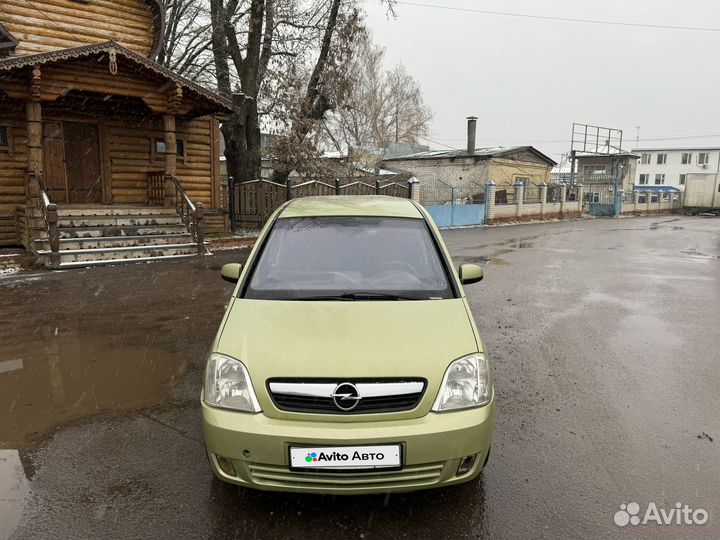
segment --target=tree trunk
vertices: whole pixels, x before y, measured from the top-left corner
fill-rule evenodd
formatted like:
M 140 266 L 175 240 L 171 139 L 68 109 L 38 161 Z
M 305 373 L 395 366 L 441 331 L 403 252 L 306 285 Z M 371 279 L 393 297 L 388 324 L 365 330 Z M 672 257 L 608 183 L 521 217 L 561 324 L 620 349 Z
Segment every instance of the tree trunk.
M 301 109 L 306 119 L 315 120 L 322 120 L 325 114 L 332 106 L 322 88 L 323 83 L 322 76 L 326 66 L 331 47 L 333 34 L 336 29 L 341 0 L 333 0 L 327 24 L 324 33 L 319 56 L 310 79 L 308 83 L 304 100 L 304 105 Z M 286 183 L 292 170 L 283 166 L 281 170 L 275 169 L 271 176 L 271 180 L 278 183 Z M 290 136 L 297 139 L 304 139 L 309 133 L 311 122 L 301 122 L 301 127 L 293 129 Z
M 229 121 L 223 123 L 222 130 L 226 145 L 225 153 L 228 173 L 236 182 L 244 182 L 260 178 L 261 161 L 260 156 L 260 130 L 257 112 L 253 99 L 246 98 L 243 94 L 233 94 L 233 101 L 234 111 Z
M 223 0 L 211 0 L 211 18 L 213 30 L 213 49 L 219 92 L 233 101 L 233 112 L 229 120 L 223 123 L 222 130 L 226 145 L 225 153 L 228 175 L 235 182 L 243 182 L 260 178 L 260 131 L 257 110 L 257 84 L 255 76 L 247 73 L 254 70 L 258 61 L 250 56 L 243 60 L 235 35 L 227 34 L 234 31 L 230 22 L 230 14 L 225 12 Z M 232 57 L 241 76 L 244 94 L 232 94 L 228 60 L 228 56 Z M 261 29 L 265 3 L 260 0 L 253 0 L 252 30 Z M 233 188 L 231 181 L 229 189 Z

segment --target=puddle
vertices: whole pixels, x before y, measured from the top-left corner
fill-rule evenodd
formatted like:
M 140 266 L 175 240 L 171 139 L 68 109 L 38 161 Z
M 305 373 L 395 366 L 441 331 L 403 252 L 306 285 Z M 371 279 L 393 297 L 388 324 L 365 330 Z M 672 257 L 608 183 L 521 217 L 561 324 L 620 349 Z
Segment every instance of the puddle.
M 468 263 L 473 264 L 479 264 L 483 265 L 487 264 L 500 265 L 507 265 L 507 262 L 495 256 L 487 256 L 482 255 L 474 257 L 454 257 L 455 261 L 460 264 Z M 512 250 L 507 250 L 508 253 Z
M 706 253 L 699 252 L 695 249 L 690 250 L 685 250 L 681 251 L 681 254 L 689 255 L 694 258 L 705 259 L 715 259 L 720 258 L 720 256 L 711 255 Z
M 13 348 L 5 345 L 0 363 L 0 538 L 7 538 L 15 527 L 28 499 L 30 482 L 34 473 L 29 451 L 55 429 L 68 423 L 101 414 L 119 413 L 161 403 L 175 382 L 183 376 L 189 366 L 166 351 L 151 347 L 137 348 L 111 346 L 110 340 L 95 339 L 64 342 L 62 336 L 48 337 L 46 346 L 36 340 Z
M 0 366 L 0 449 L 25 449 L 57 426 L 86 417 L 109 412 L 120 412 L 160 403 L 173 385 L 187 370 L 187 363 L 162 350 L 151 347 L 117 347 L 99 339 L 63 342 L 62 337 L 50 337 L 46 345 L 37 342 L 24 344 L 22 352 L 18 350 L 6 352 Z
M 661 226 L 666 226 L 667 224 L 675 222 L 680 220 L 680 218 L 676 218 L 674 219 L 670 219 L 651 223 L 649 227 L 648 226 L 649 230 L 657 230 Z M 674 226 L 670 228 L 673 230 L 683 230 L 683 227 L 679 226 Z

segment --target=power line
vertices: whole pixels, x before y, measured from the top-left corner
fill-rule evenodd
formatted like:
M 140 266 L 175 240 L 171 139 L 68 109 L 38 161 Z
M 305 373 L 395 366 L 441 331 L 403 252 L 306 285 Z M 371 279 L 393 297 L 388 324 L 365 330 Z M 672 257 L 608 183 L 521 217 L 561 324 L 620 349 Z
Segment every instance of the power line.
M 641 142 L 664 141 L 709 138 L 720 138 L 720 133 L 716 134 L 693 135 L 673 136 L 669 136 L 649 138 L 643 138 L 637 139 Z M 481 141 L 507 143 L 522 143 L 531 140 L 537 143 L 568 143 L 573 142 L 569 139 L 551 139 L 541 140 L 529 138 L 524 140 L 517 139 L 513 140 L 505 139 L 477 139 Z M 462 141 L 466 139 L 462 138 L 443 138 L 440 140 L 449 141 Z M 438 142 L 427 139 L 429 141 L 434 142 L 437 144 L 443 144 Z
M 422 139 L 428 142 L 429 142 L 442 146 L 451 150 L 459 150 L 459 149 L 445 144 L 429 138 L 427 137 L 421 136 Z
M 704 27 L 696 27 L 652 24 L 634 23 L 618 21 L 603 20 L 563 17 L 536 15 L 517 13 L 466 8 L 411 2 L 403 0 L 397 0 L 397 4 L 418 7 L 430 8 L 451 11 L 520 18 L 592 24 L 622 26 L 629 27 L 674 30 L 703 32 L 720 32 L 720 28 Z

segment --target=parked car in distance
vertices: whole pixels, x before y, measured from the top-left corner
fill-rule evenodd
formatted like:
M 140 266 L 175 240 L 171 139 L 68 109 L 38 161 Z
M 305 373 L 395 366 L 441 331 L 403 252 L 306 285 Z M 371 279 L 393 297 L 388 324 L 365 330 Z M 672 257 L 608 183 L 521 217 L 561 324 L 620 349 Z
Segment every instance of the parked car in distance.
M 222 277 L 237 284 L 208 357 L 201 400 L 204 435 L 210 464 L 217 478 L 230 483 L 265 490 L 343 494 L 383 493 L 446 486 L 473 480 L 481 472 L 489 453 L 494 420 L 494 390 L 488 358 L 465 297 L 463 286 L 483 279 L 482 267 L 464 263 L 456 272 L 441 237 L 426 210 L 409 199 L 374 196 L 297 198 L 281 206 L 266 224 L 245 266 L 230 263 L 222 268 Z

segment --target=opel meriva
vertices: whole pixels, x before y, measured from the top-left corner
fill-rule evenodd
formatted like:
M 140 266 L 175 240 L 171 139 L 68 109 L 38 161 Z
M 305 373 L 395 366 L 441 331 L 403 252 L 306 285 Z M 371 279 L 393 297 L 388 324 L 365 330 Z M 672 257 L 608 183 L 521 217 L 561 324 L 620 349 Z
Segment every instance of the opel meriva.
M 210 465 L 217 477 L 227 482 L 256 489 L 341 494 L 383 493 L 445 486 L 472 480 L 479 474 L 489 455 L 494 417 L 494 391 L 488 358 L 461 286 L 482 280 L 482 267 L 464 263 L 456 272 L 441 237 L 426 210 L 410 200 L 398 198 L 349 196 L 294 199 L 280 207 L 266 224 L 245 266 L 230 263 L 221 269 L 224 279 L 237 283 L 207 361 L 201 401 L 204 433 Z

